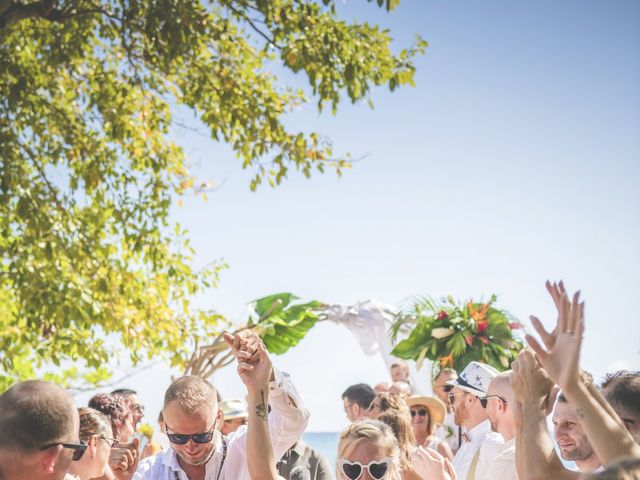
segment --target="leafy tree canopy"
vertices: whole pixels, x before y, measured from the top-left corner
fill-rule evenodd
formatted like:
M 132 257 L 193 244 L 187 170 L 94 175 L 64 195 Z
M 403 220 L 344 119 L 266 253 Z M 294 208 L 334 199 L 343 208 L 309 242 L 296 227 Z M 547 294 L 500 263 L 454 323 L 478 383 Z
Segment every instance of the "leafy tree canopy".
M 220 319 L 216 312 L 194 310 L 193 297 L 216 283 L 222 263 L 214 263 L 200 272 L 192 267 L 193 253 L 182 227 L 170 223 L 168 215 L 174 198 L 187 193 L 202 192 L 203 186 L 190 173 L 183 150 L 168 137 L 176 108 L 190 108 L 216 141 L 229 143 L 244 167 L 253 171 L 252 190 L 264 181 L 278 185 L 291 169 L 309 176 L 313 170 L 343 169 L 348 159 L 334 156 L 329 141 L 314 133 L 293 131 L 282 122 L 288 111 L 307 100 L 304 92 L 281 83 L 273 72 L 284 67 L 308 78 L 310 96 L 321 110 L 328 106 L 335 113 L 342 98 L 354 102 L 369 100 L 374 86 L 413 84 L 414 59 L 427 45 L 421 38 L 400 53 L 392 53 L 390 32 L 366 23 L 348 23 L 338 18 L 333 0 L 40 0 L 0 0 L 0 388 L 20 378 L 56 371 L 56 380 L 65 381 L 87 371 L 84 381 L 94 382 L 107 376 L 106 363 L 122 344 L 135 362 L 160 355 L 184 366 L 196 341 L 205 342 Z M 377 5 L 391 11 L 398 0 L 376 0 Z

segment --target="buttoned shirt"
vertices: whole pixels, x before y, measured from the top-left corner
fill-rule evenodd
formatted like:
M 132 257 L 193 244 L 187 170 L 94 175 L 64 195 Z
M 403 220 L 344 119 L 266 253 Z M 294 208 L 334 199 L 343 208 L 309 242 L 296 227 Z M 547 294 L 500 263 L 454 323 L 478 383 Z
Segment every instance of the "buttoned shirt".
M 476 476 L 484 480 L 518 480 L 516 464 L 516 441 L 515 437 L 504 444 L 504 448 L 502 450 L 490 464 L 486 474 L 482 477 Z
M 271 408 L 268 419 L 271 440 L 275 458 L 279 458 L 292 446 L 305 430 L 309 418 L 309 414 L 288 375 L 274 368 L 275 381 L 270 383 L 269 403 Z M 249 480 L 247 460 L 247 426 L 241 426 L 238 430 L 226 438 L 227 448 L 226 458 L 223 465 L 223 443 L 222 436 L 219 431 L 215 431 L 214 440 L 215 448 L 212 456 L 206 464 L 205 480 Z M 132 480 L 188 480 L 187 475 L 179 465 L 177 456 L 172 447 L 167 450 L 142 460 Z
M 504 440 L 502 436 L 496 432 L 492 432 L 489 420 L 485 420 L 466 432 L 468 440 L 464 441 L 455 456 L 452 463 L 459 480 L 466 480 L 472 462 L 476 452 L 480 451 L 476 469 L 474 479 L 483 479 L 491 463 L 501 451 L 504 445 Z

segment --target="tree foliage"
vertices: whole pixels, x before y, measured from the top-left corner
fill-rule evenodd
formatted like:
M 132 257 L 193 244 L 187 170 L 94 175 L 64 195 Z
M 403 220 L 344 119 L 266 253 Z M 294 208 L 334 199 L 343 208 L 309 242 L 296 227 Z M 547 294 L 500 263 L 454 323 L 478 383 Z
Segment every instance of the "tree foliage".
M 344 169 L 348 158 L 334 156 L 330 142 L 316 133 L 290 130 L 283 122 L 290 109 L 307 101 L 304 91 L 284 85 L 273 72 L 285 68 L 308 78 L 310 94 L 321 110 L 328 105 L 334 113 L 343 98 L 353 102 L 369 100 L 373 87 L 413 84 L 414 59 L 427 45 L 422 39 L 399 53 L 392 53 L 390 32 L 371 24 L 340 21 L 333 0 L 71 0 L 0 0 L 0 353 L 0 387 L 18 379 L 54 371 L 60 381 L 88 372 L 84 380 L 95 381 L 107 375 L 106 362 L 124 345 L 134 362 L 161 355 L 182 366 L 197 341 L 205 341 L 220 318 L 215 312 L 195 310 L 192 298 L 217 283 L 221 262 L 196 272 L 187 233 L 168 219 L 173 201 L 183 193 L 202 193 L 204 186 L 190 174 L 184 150 L 170 139 L 176 108 L 189 108 L 209 130 L 213 140 L 230 144 L 244 167 L 253 170 L 252 190 L 265 181 L 275 186 L 293 169 L 309 176 L 313 170 Z M 377 5 L 392 10 L 397 0 L 376 0 Z

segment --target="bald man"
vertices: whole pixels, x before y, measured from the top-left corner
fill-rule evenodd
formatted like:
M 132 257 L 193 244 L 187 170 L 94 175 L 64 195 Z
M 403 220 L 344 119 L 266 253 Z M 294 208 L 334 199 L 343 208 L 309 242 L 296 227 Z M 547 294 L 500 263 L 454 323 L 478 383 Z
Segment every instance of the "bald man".
M 77 411 L 69 394 L 55 384 L 36 380 L 31 380 L 16 384 L 0 396 L 0 473 L 2 480 L 63 480 L 67 474 L 72 458 L 80 459 L 86 446 L 79 443 L 79 420 Z
M 487 391 L 487 395 L 481 401 L 485 408 L 490 421 L 492 430 L 503 436 L 505 442 L 504 449 L 495 458 L 481 480 L 518 480 L 516 467 L 515 446 L 515 437 L 516 433 L 515 420 L 513 413 L 513 408 L 515 397 L 509 378 L 511 370 L 500 373 L 492 380 Z

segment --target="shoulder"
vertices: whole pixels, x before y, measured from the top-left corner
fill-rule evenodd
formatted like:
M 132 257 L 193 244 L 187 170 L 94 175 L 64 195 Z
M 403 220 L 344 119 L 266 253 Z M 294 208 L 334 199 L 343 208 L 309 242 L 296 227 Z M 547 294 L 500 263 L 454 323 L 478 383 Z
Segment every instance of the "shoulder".
M 503 437 L 499 434 L 494 432 L 490 432 L 483 441 L 481 445 L 482 453 L 490 454 L 494 456 L 498 454 L 504 447 L 504 441 Z
M 164 468 L 164 457 L 167 453 L 167 451 L 161 451 L 140 461 L 136 473 L 135 479 L 142 479 L 153 478 L 152 475 L 157 474 Z

